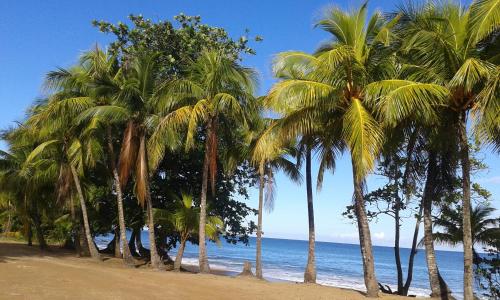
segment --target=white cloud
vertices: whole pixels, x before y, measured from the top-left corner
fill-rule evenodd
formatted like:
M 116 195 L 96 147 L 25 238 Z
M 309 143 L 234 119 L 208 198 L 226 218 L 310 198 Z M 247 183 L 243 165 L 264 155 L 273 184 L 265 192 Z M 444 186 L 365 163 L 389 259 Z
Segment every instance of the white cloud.
M 377 233 L 373 233 L 375 234 L 373 235 L 375 239 L 382 240 L 385 238 L 385 233 L 383 232 L 375 232 Z

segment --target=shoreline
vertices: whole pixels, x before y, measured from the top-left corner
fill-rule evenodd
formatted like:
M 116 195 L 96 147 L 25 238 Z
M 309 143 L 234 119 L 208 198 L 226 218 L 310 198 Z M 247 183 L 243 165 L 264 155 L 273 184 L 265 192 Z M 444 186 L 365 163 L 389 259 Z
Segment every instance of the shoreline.
M 216 274 L 205 275 L 188 272 L 160 272 L 152 270 L 147 267 L 128 268 L 123 265 L 120 259 L 105 257 L 104 262 L 96 262 L 88 258 L 76 258 L 73 252 L 52 247 L 47 251 L 41 251 L 35 246 L 30 247 L 16 242 L 0 240 L 0 299 L 136 299 L 140 297 L 151 299 L 169 298 L 186 299 L 324 299 L 366 299 L 362 292 L 353 290 L 313 284 L 262 281 L 254 278 L 234 277 L 223 271 L 214 269 Z M 408 298 L 380 293 L 380 298 L 390 300 Z M 184 265 L 191 270 L 192 266 Z

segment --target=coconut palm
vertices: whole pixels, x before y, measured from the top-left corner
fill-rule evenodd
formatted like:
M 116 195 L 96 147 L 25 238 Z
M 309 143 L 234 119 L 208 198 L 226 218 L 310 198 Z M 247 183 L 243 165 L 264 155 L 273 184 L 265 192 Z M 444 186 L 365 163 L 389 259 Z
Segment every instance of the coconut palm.
M 11 152 L 0 151 L 0 187 L 2 200 L 7 200 L 8 204 L 7 208 L 10 216 L 14 209 L 24 225 L 25 230 L 25 234 L 28 238 L 28 244 L 31 245 L 32 223 L 34 224 L 40 249 L 46 249 L 47 245 L 45 240 L 41 223 L 41 218 L 38 200 L 34 196 L 41 193 L 41 188 L 48 183 L 47 179 L 51 170 L 46 161 L 28 161 L 29 155 L 34 147 L 32 140 L 27 143 L 19 143 L 19 138 L 14 136 L 21 134 L 20 131 L 25 131 L 17 129 L 6 133 L 4 135 L 11 145 Z M 9 224 L 7 224 L 5 229 L 10 231 Z
M 284 171 L 294 182 L 301 182 L 301 175 L 296 165 L 287 159 L 287 156 L 293 155 L 294 151 L 293 147 L 284 143 L 277 137 L 273 123 L 265 122 L 270 120 L 260 120 L 260 132 L 250 146 L 251 148 L 250 160 L 255 166 L 259 175 L 259 194 L 258 219 L 256 245 L 256 278 L 263 279 L 262 264 L 262 222 L 263 206 L 265 205 L 268 211 L 272 211 L 274 204 L 274 200 L 275 184 L 274 175 L 276 171 Z M 267 192 L 264 198 L 264 191 Z M 270 125 L 265 126 L 266 123 Z
M 256 81 L 255 72 L 251 69 L 243 67 L 236 62 L 234 58 L 229 57 L 222 52 L 211 50 L 204 50 L 199 57 L 189 68 L 187 77 L 172 81 L 168 86 L 169 92 L 173 98 L 191 102 L 192 105 L 184 107 L 190 110 L 190 114 L 186 144 L 187 150 L 194 145 L 194 137 L 202 125 L 205 138 L 203 142 L 205 147 L 205 154 L 202 172 L 202 186 L 200 198 L 199 247 L 199 259 L 200 273 L 210 273 L 206 250 L 205 234 L 208 183 L 210 182 L 212 193 L 215 193 L 215 183 L 217 170 L 218 142 L 225 132 L 235 132 L 237 128 L 246 123 L 246 114 L 253 110 L 254 103 L 253 92 Z M 180 120 L 182 114 L 177 116 Z
M 180 237 L 180 243 L 178 248 L 174 265 L 174 271 L 180 271 L 182 259 L 187 241 L 199 232 L 199 215 L 200 211 L 199 207 L 195 207 L 193 201 L 193 196 L 185 193 L 182 193 L 180 198 L 175 199 L 177 204 L 175 209 L 172 213 L 166 210 L 159 209 L 155 209 L 155 215 L 157 219 L 169 222 L 174 226 Z M 219 242 L 219 235 L 223 226 L 223 222 L 218 216 L 207 216 L 205 230 L 207 237 L 214 241 Z
M 368 296 L 375 298 L 378 294 L 378 285 L 375 274 L 371 240 L 363 196 L 364 178 L 373 168 L 384 138 L 381 124 L 374 113 L 375 105 L 368 85 L 391 76 L 395 71 L 395 63 L 391 48 L 387 47 L 392 36 L 390 31 L 397 21 L 385 22 L 380 13 L 375 13 L 367 20 L 367 7 L 366 3 L 356 10 L 349 12 L 345 12 L 338 8 L 330 8 L 325 11 L 325 17 L 316 24 L 333 35 L 333 41 L 323 47 L 314 55 L 298 52 L 285 52 L 277 56 L 274 66 L 276 74 L 285 71 L 301 78 L 284 80 L 274 85 L 268 97 L 268 105 L 278 110 L 288 107 L 296 108 L 297 112 L 288 117 L 287 135 L 306 135 L 312 131 L 314 120 L 330 120 L 324 126 L 340 130 L 339 140 L 350 152 L 353 171 L 354 195 L 355 210 L 359 233 L 365 281 Z M 407 93 L 417 94 L 422 89 L 422 85 L 411 85 L 403 83 L 400 88 Z M 424 113 L 429 111 L 430 107 L 412 101 L 413 108 Z M 391 103 L 391 108 L 397 111 L 402 109 L 397 107 L 400 103 Z
M 42 142 L 29 154 L 26 161 L 31 162 L 36 159 L 52 159 L 58 165 L 57 190 L 58 198 L 71 198 L 71 184 L 75 187 L 80 204 L 87 243 L 91 257 L 100 261 L 100 256 L 92 237 L 81 179 L 87 167 L 94 167 L 102 156 L 102 149 L 98 141 L 88 136 L 80 135 L 81 129 L 72 121 L 92 102 L 85 97 L 80 97 L 67 87 L 55 93 L 41 105 L 38 111 L 28 119 L 27 124 L 39 128 Z
M 276 109 L 282 114 L 282 118 L 275 121 L 275 129 L 279 131 L 278 137 L 289 139 L 295 139 L 294 130 L 290 130 L 289 126 L 302 125 L 300 119 L 305 117 L 308 118 L 307 131 L 302 132 L 297 149 L 297 166 L 299 169 L 305 159 L 306 190 L 308 213 L 308 258 L 306 267 L 304 273 L 304 283 L 316 283 L 315 253 L 315 236 L 313 194 L 311 166 L 312 166 L 312 155 L 313 151 L 317 151 L 320 163 L 317 176 L 317 191 L 321 190 L 324 176 L 324 172 L 328 169 L 335 170 L 336 157 L 344 150 L 337 119 L 332 119 L 328 113 L 324 113 L 320 111 L 315 111 L 315 107 L 307 107 L 301 108 L 290 106 L 288 102 Z M 293 65 L 283 66 L 275 71 L 275 76 L 283 80 L 300 80 L 306 77 L 303 70 L 299 70 Z M 314 111 L 314 116 L 310 115 Z M 309 118 L 306 114 L 310 114 Z
M 83 97 L 92 103 L 88 109 L 82 112 L 79 118 L 81 124 L 85 123 L 91 134 L 101 131 L 105 131 L 106 141 L 108 151 L 107 155 L 114 182 L 114 187 L 117 198 L 118 220 L 120 239 L 123 241 L 121 254 L 127 267 L 135 265 L 127 242 L 126 244 L 126 230 L 123 206 L 123 196 L 122 189 L 120 184 L 114 148 L 114 140 L 112 132 L 113 119 L 101 119 L 95 116 L 87 117 L 93 113 L 93 108 L 97 106 L 102 106 L 111 104 L 120 88 L 117 85 L 117 79 L 121 73 L 116 58 L 107 54 L 97 47 L 94 50 L 84 53 L 80 60 L 79 65 L 68 70 L 62 69 L 49 73 L 47 81 L 49 85 L 54 87 L 58 86 L 79 85 Z
M 500 220 L 494 217 L 495 208 L 482 205 L 477 205 L 471 209 L 472 241 L 473 246 L 486 245 L 492 244 L 500 239 L 500 230 L 499 226 Z M 462 211 L 446 210 L 446 214 L 441 217 L 434 220 L 435 225 L 442 229 L 442 231 L 436 231 L 433 235 L 435 242 L 448 245 L 455 246 L 463 242 L 463 222 Z M 473 247 L 473 254 L 476 262 L 479 256 Z
M 430 3 L 420 7 L 410 7 L 402 10 L 403 31 L 402 53 L 408 57 L 408 70 L 411 79 L 422 83 L 439 84 L 446 94 L 445 104 L 454 115 L 452 122 L 456 125 L 455 134 L 459 136 L 463 192 L 464 266 L 464 299 L 473 299 L 473 256 L 470 207 L 470 164 L 468 138 L 466 126 L 469 114 L 473 115 L 476 129 L 491 137 L 498 126 L 498 117 L 500 110 L 498 99 L 499 88 L 498 81 L 498 68 L 495 64 L 497 53 L 489 51 L 491 40 L 500 27 L 500 7 L 497 0 L 474 1 L 466 10 L 460 5 L 450 2 Z M 396 84 L 391 88 L 386 84 L 390 92 L 384 93 L 383 89 L 378 89 L 383 94 L 390 94 L 381 103 L 396 101 L 395 93 L 401 95 Z M 399 98 L 408 102 L 422 101 L 417 97 L 404 96 Z M 389 114 L 398 114 L 403 111 L 394 111 Z
M 150 242 L 151 264 L 158 269 L 165 269 L 156 249 L 155 234 L 155 225 L 153 213 L 153 205 L 150 192 L 149 181 L 150 175 L 158 165 L 167 149 L 173 150 L 179 145 L 177 133 L 190 111 L 190 107 L 178 108 L 183 105 L 181 101 L 172 101 L 168 94 L 166 81 L 160 78 L 160 66 L 157 59 L 159 55 L 143 50 L 136 53 L 127 60 L 118 75 L 114 76 L 112 85 L 104 85 L 103 88 L 111 88 L 113 97 L 111 102 L 94 106 L 88 109 L 79 116 L 83 120 L 93 118 L 100 120 L 105 120 L 110 124 L 122 124 L 125 128 L 123 135 L 121 148 L 118 160 L 118 176 L 121 189 L 126 186 L 133 172 L 135 180 L 135 194 L 141 206 L 146 206 L 148 231 Z M 109 140 L 109 130 L 107 134 Z

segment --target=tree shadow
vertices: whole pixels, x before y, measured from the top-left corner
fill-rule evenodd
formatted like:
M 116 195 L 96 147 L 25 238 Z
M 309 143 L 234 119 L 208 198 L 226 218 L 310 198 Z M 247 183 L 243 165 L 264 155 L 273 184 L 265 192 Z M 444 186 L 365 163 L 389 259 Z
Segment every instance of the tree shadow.
M 36 245 L 28 246 L 28 245 L 16 242 L 0 241 L 0 263 L 6 263 L 10 260 L 15 260 L 15 258 L 30 257 L 75 257 L 75 253 L 69 250 L 60 248 L 56 246 L 49 246 L 45 249 L 41 249 Z

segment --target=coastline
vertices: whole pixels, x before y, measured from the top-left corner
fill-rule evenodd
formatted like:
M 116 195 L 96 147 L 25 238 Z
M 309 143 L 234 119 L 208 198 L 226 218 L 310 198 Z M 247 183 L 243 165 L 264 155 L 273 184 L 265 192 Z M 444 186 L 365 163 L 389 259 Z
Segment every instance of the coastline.
M 136 299 L 140 297 L 153 299 L 253 299 L 366 299 L 360 291 L 310 284 L 262 281 L 252 278 L 244 278 L 234 277 L 224 271 L 214 269 L 215 274 L 205 275 L 188 272 L 157 272 L 143 266 L 136 268 L 126 268 L 119 259 L 107 257 L 103 262 L 95 262 L 88 258 L 76 258 L 73 252 L 51 247 L 49 251 L 42 252 L 35 246 L 30 247 L 23 244 L 0 240 L 0 265 L 2 269 L 0 273 L 0 299 Z M 389 300 L 405 299 L 405 297 L 381 294 L 381 298 Z M 196 271 L 194 267 L 185 265 L 191 271 Z

